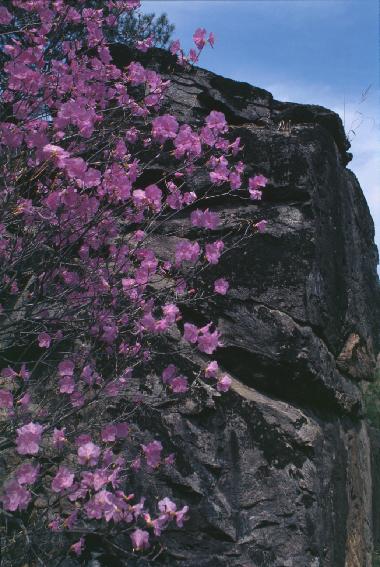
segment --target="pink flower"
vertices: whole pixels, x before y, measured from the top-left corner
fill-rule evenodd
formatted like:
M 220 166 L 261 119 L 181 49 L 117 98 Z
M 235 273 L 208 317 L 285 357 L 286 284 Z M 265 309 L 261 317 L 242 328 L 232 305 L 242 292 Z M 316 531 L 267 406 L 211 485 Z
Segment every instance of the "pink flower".
M 39 444 L 41 440 L 41 436 L 43 431 L 43 426 L 37 423 L 30 422 L 30 423 L 21 427 L 17 429 L 17 437 L 16 441 L 17 445 L 17 449 L 16 449 L 19 454 L 37 454 L 39 450 Z
M 212 354 L 216 350 L 219 345 L 219 335 L 217 329 L 211 333 L 208 331 L 206 331 L 198 337 L 198 347 L 201 352 L 205 352 L 207 354 Z
M 141 6 L 141 1 L 139 0 L 124 0 L 126 1 L 122 2 L 123 7 L 126 11 L 130 11 L 135 10 Z
M 166 527 L 168 522 L 168 518 L 166 515 L 162 515 L 159 517 L 152 520 L 151 519 L 148 513 L 143 516 L 147 523 L 147 525 L 153 527 L 154 534 L 158 537 L 160 536 L 162 532 Z
M 177 371 L 177 369 L 175 365 L 171 364 L 163 370 L 162 375 L 162 379 L 165 384 L 170 384 L 171 381 L 174 377 Z
M 57 448 L 61 448 L 63 447 L 66 440 L 65 435 L 65 431 L 65 427 L 61 429 L 54 429 L 53 434 L 53 445 Z
M 256 175 L 258 176 L 251 177 L 249 180 L 249 190 L 250 196 L 252 200 L 261 200 L 262 196 L 262 193 L 260 189 L 257 188 L 261 187 L 265 187 L 268 181 L 268 179 L 262 175 Z
M 74 372 L 74 368 L 75 366 L 73 361 L 66 359 L 60 363 L 58 367 L 58 371 L 61 376 L 72 376 Z
M 237 137 L 229 146 L 232 152 L 232 155 L 235 156 L 242 148 L 240 145 L 241 138 Z M 244 169 L 242 162 L 239 162 L 239 164 L 237 164 L 236 169 L 237 173 L 242 173 Z
M 161 459 L 161 453 L 163 449 L 162 444 L 158 441 L 154 441 L 146 445 L 142 445 L 142 449 L 143 449 L 148 466 L 152 468 L 156 468 L 159 466 Z
M 136 86 L 141 84 L 145 82 L 146 78 L 146 71 L 142 65 L 139 63 L 133 62 L 129 64 L 128 71 L 128 79 L 131 83 L 131 85 Z
M 101 434 L 101 438 L 103 442 L 114 442 L 116 439 L 117 432 L 116 425 L 112 424 L 108 424 L 102 429 Z
M 177 244 L 175 254 L 176 264 L 179 265 L 184 261 L 188 261 L 194 263 L 196 262 L 200 254 L 200 245 L 196 242 L 193 243 L 187 240 L 186 241 L 182 241 Z
M 106 469 L 96 469 L 93 475 L 93 481 L 92 483 L 95 490 L 96 491 L 98 491 L 105 485 L 109 482 L 110 476 Z
M 78 447 L 87 443 L 91 442 L 91 436 L 87 434 L 80 434 L 75 440 L 76 446 Z
M 192 225 L 198 227 L 205 228 L 213 230 L 217 228 L 219 224 L 220 220 L 218 214 L 210 211 L 207 208 L 204 212 L 198 209 L 194 211 L 190 215 Z
M 87 166 L 85 162 L 82 158 L 67 158 L 64 162 L 64 167 L 67 174 L 69 178 L 79 180 L 83 180 L 87 169 Z
M 261 191 L 257 189 L 249 189 L 250 197 L 253 200 L 261 200 L 262 198 L 262 191 Z
M 9 409 L 13 408 L 13 396 L 11 392 L 7 390 L 1 388 L 0 393 L 0 408 Z
M 173 514 L 175 513 L 177 508 L 175 503 L 171 501 L 168 497 L 165 497 L 165 498 L 159 501 L 158 504 L 158 508 L 162 513 L 169 514 Z
M 176 320 L 179 314 L 179 309 L 176 305 L 172 304 L 166 304 L 168 305 L 164 305 L 162 309 L 166 319 L 168 323 L 174 323 Z
M 201 129 L 200 137 L 202 142 L 207 145 L 211 147 L 215 145 L 216 139 L 216 137 L 214 133 L 211 129 L 206 126 Z
M 75 388 L 75 384 L 72 376 L 65 375 L 60 377 L 59 382 L 59 391 L 62 393 L 72 394 L 73 393 Z
M 82 393 L 78 391 L 74 391 L 70 396 L 70 401 L 73 407 L 82 407 L 84 404 L 84 397 Z
M 9 367 L 5 368 L 4 367 L 1 371 L 1 376 L 4 378 L 10 378 L 12 379 L 19 375 L 11 368 Z
M 122 423 L 116 424 L 116 432 L 117 438 L 121 438 L 119 439 L 125 438 L 128 436 L 129 432 L 129 424 L 125 422 L 120 422 Z
M 178 39 L 174 41 L 170 44 L 170 51 L 174 56 L 179 50 L 180 52 L 181 46 L 180 41 Z
M 10 123 L 4 122 L 0 124 L 0 142 L 5 145 L 11 148 L 16 148 L 20 146 L 23 140 L 23 135 L 21 131 L 18 127 Z
M 199 137 L 192 129 L 189 125 L 182 125 L 174 142 L 175 148 L 175 157 L 179 158 L 187 154 L 196 157 L 201 155 L 201 142 Z
M 31 401 L 31 397 L 28 391 L 18 400 L 18 402 L 25 410 L 28 407 Z
M 163 143 L 167 140 L 176 138 L 179 127 L 179 125 L 177 121 L 172 115 L 166 114 L 155 118 L 152 122 L 152 134 L 153 138 L 160 143 Z
M 10 23 L 13 19 L 13 17 L 11 13 L 4 7 L 0 7 L 0 24 L 2 25 L 6 25 Z
M 215 170 L 210 172 L 210 178 L 211 182 L 217 185 L 219 185 L 229 180 L 229 177 L 230 173 L 226 163 L 222 162 L 221 162 L 216 165 Z
M 259 187 L 265 187 L 268 181 L 268 179 L 262 175 L 256 175 L 256 176 L 249 178 L 249 189 L 255 190 Z
M 210 32 L 209 34 L 208 41 L 211 47 L 213 48 L 214 46 L 215 41 L 215 37 L 213 32 Z
M 15 480 L 12 480 L 4 484 L 4 493 L 2 497 L 3 505 L 5 510 L 16 511 L 17 509 L 22 510 L 26 508 L 31 499 L 31 494 Z
M 78 556 L 80 556 L 84 548 L 84 543 L 85 545 L 84 539 L 82 536 L 77 542 L 71 545 L 70 550 Z
M 227 392 L 230 388 L 232 382 L 230 377 L 227 375 L 223 375 L 218 379 L 217 386 L 217 390 L 221 392 Z
M 185 192 L 183 195 L 183 202 L 188 205 L 192 203 L 196 200 L 197 196 L 196 195 L 193 191 L 189 192 Z
M 101 451 L 99 447 L 90 441 L 82 445 L 78 449 L 78 461 L 80 465 L 94 466 L 97 464 Z
M 95 187 L 99 186 L 101 182 L 101 172 L 93 168 L 89 168 L 84 174 L 82 178 L 83 183 L 84 187 L 88 188 Z
M 69 469 L 64 466 L 61 466 L 52 481 L 51 487 L 53 491 L 58 493 L 71 487 L 73 483 L 74 479 L 74 474 Z
M 229 288 L 229 284 L 227 280 L 223 278 L 220 278 L 214 281 L 214 291 L 219 294 L 223 295 L 227 295 L 226 294 Z
M 206 248 L 205 255 L 207 260 L 212 264 L 217 264 L 224 248 L 224 244 L 223 241 L 216 241 L 216 242 L 208 244 L 206 244 Z
M 216 377 L 216 375 L 219 369 L 217 361 L 211 361 L 207 366 L 205 369 L 205 377 L 208 378 L 212 378 Z
M 136 48 L 140 51 L 144 52 L 145 53 L 153 44 L 153 38 L 150 36 L 144 40 L 140 40 L 136 42 Z
M 162 192 L 157 185 L 153 184 L 147 187 L 146 186 L 145 193 L 146 197 L 149 203 L 154 209 L 154 210 L 159 211 L 161 208 L 161 204 Z
M 42 152 L 43 156 L 47 159 L 52 158 L 56 159 L 57 163 L 59 167 L 63 168 L 65 163 L 65 159 L 69 157 L 70 154 L 65 150 L 59 146 L 57 146 L 52 144 L 48 144 L 43 147 Z
M 20 485 L 27 484 L 33 484 L 36 480 L 40 469 L 39 465 L 34 466 L 30 463 L 23 463 L 17 468 L 16 472 L 16 476 L 17 480 Z
M 242 184 L 242 182 L 240 174 L 236 172 L 231 172 L 229 175 L 229 180 L 231 187 L 232 190 L 236 190 L 240 188 Z
M 167 465 L 174 465 L 175 461 L 175 457 L 174 453 L 172 453 L 165 457 L 164 462 Z
M 264 233 L 267 225 L 267 221 L 265 220 L 261 220 L 255 225 L 259 233 Z
M 28 380 L 30 376 L 30 372 L 27 369 L 25 364 L 22 364 L 20 372 L 20 377 L 25 381 L 27 381 Z
M 193 37 L 194 42 L 198 49 L 203 49 L 206 43 L 206 37 L 207 31 L 203 28 L 199 28 L 194 32 Z
M 197 327 L 194 325 L 190 323 L 185 323 L 184 326 L 184 336 L 183 334 L 184 339 L 193 344 L 197 342 L 198 338 L 199 331 Z
M 199 59 L 198 55 L 195 49 L 191 48 L 189 52 L 189 59 L 194 63 L 196 63 Z
M 228 128 L 225 116 L 222 112 L 216 111 L 211 111 L 209 115 L 206 118 L 206 124 L 211 130 L 215 130 L 218 132 L 222 133 L 226 132 Z
M 149 533 L 146 531 L 140 529 L 136 529 L 130 536 L 132 543 L 133 549 L 136 551 L 140 551 L 149 548 Z
M 38 344 L 40 348 L 49 348 L 51 343 L 51 338 L 49 334 L 45 332 L 43 332 L 38 335 Z
M 185 393 L 188 389 L 188 381 L 186 377 L 182 376 L 177 376 L 172 379 L 170 385 L 171 388 L 174 393 Z

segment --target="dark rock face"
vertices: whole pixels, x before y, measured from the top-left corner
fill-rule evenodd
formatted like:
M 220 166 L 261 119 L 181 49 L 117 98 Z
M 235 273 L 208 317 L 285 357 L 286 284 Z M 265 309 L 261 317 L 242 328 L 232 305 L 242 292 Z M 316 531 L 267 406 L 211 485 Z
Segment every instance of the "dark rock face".
M 215 355 L 221 365 L 234 378 L 232 391 L 216 400 L 201 388 L 191 401 L 169 405 L 157 419 L 156 430 L 177 455 L 178 471 L 159 478 L 169 493 L 191 505 L 191 516 L 185 530 L 171 530 L 165 537 L 166 551 L 157 560 L 160 565 L 193 567 L 370 567 L 373 545 L 371 452 L 366 424 L 362 418 L 360 381 L 372 379 L 379 347 L 379 285 L 376 270 L 378 256 L 374 241 L 374 227 L 364 196 L 355 175 L 345 167 L 351 158 L 341 121 L 336 114 L 321 107 L 277 102 L 269 92 L 198 69 L 188 72 L 178 71 L 169 56 L 159 56 L 157 66 L 171 78 L 167 109 L 181 120 L 197 126 L 212 109 L 224 112 L 235 135 L 240 136 L 244 145 L 243 158 L 249 174 L 262 173 L 271 180 L 261 204 L 217 198 L 208 204 L 225 219 L 221 231 L 232 246 L 240 237 L 231 228 L 266 217 L 268 221 L 267 233 L 251 238 L 243 249 L 225 255 L 214 271 L 213 279 L 224 273 L 232 285 L 229 295 L 200 304 L 189 316 L 196 322 L 217 321 L 224 345 Z M 154 244 L 162 256 L 175 238 L 168 235 L 173 225 L 180 226 L 186 238 L 196 237 L 184 216 L 168 225 Z M 128 63 L 127 52 L 115 50 L 114 57 L 122 64 Z M 194 182 L 200 188 L 206 180 L 194 177 Z

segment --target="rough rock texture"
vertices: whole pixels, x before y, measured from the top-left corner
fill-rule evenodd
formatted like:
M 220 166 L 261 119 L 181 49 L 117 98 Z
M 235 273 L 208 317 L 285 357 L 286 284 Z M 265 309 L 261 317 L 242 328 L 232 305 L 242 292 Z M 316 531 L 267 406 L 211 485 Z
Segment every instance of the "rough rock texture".
M 238 242 L 239 228 L 251 220 L 269 219 L 266 234 L 251 238 L 245 247 L 224 256 L 212 277 L 226 274 L 232 287 L 229 295 L 206 302 L 187 314 L 195 323 L 217 320 L 224 344 L 215 357 L 234 378 L 232 391 L 217 400 L 203 390 L 190 402 L 168 405 L 163 414 L 146 421 L 146 429 L 153 427 L 178 455 L 178 473 L 162 475 L 160 480 L 173 495 L 191 504 L 191 517 L 184 530 L 173 530 L 164 538 L 167 549 L 157 560 L 159 564 L 188 567 L 370 567 L 373 541 L 371 453 L 367 427 L 362 418 L 360 380 L 371 380 L 379 347 L 379 285 L 376 270 L 378 256 L 374 241 L 374 227 L 363 193 L 355 176 L 346 166 L 351 158 L 340 118 L 326 108 L 275 101 L 269 92 L 198 69 L 187 73 L 177 69 L 171 57 L 159 55 L 157 66 L 171 78 L 167 109 L 181 120 L 197 125 L 213 109 L 224 112 L 235 135 L 241 136 L 244 147 L 242 159 L 249 165 L 248 174 L 262 173 L 271 179 L 261 205 L 218 197 L 207 203 L 225 219 L 221 232 L 231 244 Z M 176 241 L 169 234 L 173 227 L 181 227 L 184 237 L 193 238 L 197 235 L 184 218 L 169 223 L 154 245 L 161 254 Z M 113 55 L 120 64 L 128 63 L 128 52 L 116 48 Z M 195 176 L 193 182 L 200 188 L 208 179 Z M 197 359 L 183 364 L 198 365 Z

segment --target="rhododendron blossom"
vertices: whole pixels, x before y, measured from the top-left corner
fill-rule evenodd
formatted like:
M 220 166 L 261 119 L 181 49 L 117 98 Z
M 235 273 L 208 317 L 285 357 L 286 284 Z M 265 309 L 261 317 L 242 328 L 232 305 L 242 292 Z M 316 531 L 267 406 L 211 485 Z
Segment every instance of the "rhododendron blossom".
M 78 461 L 80 465 L 95 466 L 97 463 L 101 452 L 100 448 L 90 441 L 89 441 L 81 445 L 80 445 L 77 452 L 78 456 Z
M 47 333 L 40 333 L 37 338 L 38 338 L 38 343 L 41 348 L 49 348 L 51 343 L 51 338 L 49 334 Z
M 186 377 L 182 376 L 175 376 L 170 382 L 170 387 L 174 393 L 185 393 L 188 389 L 188 381 Z
M 216 241 L 216 242 L 208 244 L 206 244 L 206 248 L 205 255 L 208 261 L 212 264 L 217 264 L 224 248 L 224 244 L 223 241 Z
M 218 227 L 220 223 L 220 219 L 218 213 L 212 212 L 207 209 L 204 211 L 198 210 L 193 211 L 190 216 L 193 226 L 214 230 Z
M 78 556 L 80 556 L 81 555 L 85 545 L 84 539 L 82 536 L 78 541 L 71 545 L 70 549 Z
M 43 430 L 43 426 L 37 423 L 30 422 L 30 423 L 21 427 L 17 429 L 17 437 L 16 441 L 17 445 L 17 452 L 22 455 L 33 455 L 37 454 L 39 450 L 39 446 Z
M 30 485 L 34 484 L 37 478 L 40 469 L 40 465 L 34 465 L 30 463 L 23 463 L 17 468 L 16 473 L 16 477 L 19 484 L 21 485 L 25 484 Z
M 229 284 L 227 280 L 223 278 L 220 278 L 214 281 L 214 288 L 215 292 L 221 295 L 226 295 L 226 292 L 227 294 L 229 288 Z
M 145 531 L 146 530 L 137 529 L 130 535 L 133 547 L 136 551 L 140 551 L 149 548 L 149 532 Z
M 194 32 L 193 37 L 194 42 L 198 48 L 198 49 L 202 49 L 205 45 L 206 43 L 206 37 L 207 31 L 203 28 L 199 28 Z
M 154 119 L 152 123 L 152 137 L 160 143 L 163 143 L 167 140 L 176 138 L 179 127 L 177 120 L 172 116 L 168 114 L 165 114 Z
M 208 354 L 212 354 L 217 348 L 220 344 L 219 335 L 218 331 L 216 330 L 210 333 L 207 329 L 199 335 L 198 340 L 198 346 L 199 350 Z
M 213 33 L 201 27 L 194 31 L 192 48 L 186 53 L 178 40 L 172 42 L 164 76 L 157 71 L 154 33 L 139 30 L 139 38 L 125 37 L 136 49 L 118 45 L 114 41 L 125 24 L 125 14 L 139 8 L 139 0 L 111 0 L 103 3 L 65 0 L 13 0 L 0 9 L 3 66 L 0 98 L 4 111 L 0 123 L 0 264 L 2 355 L 0 407 L 5 427 L 2 505 L 7 515 L 18 514 L 5 525 L 6 548 L 16 548 L 19 565 L 48 556 L 50 564 L 60 564 L 69 552 L 79 556 L 95 537 L 99 548 L 106 544 L 110 562 L 125 555 L 132 564 L 134 551 L 150 560 L 161 546 L 157 540 L 171 524 L 181 529 L 191 512 L 186 504 L 179 507 L 176 484 L 170 497 L 158 493 L 164 486 L 155 480 L 161 469 L 177 467 L 176 452 L 166 453 L 160 438 L 166 404 L 186 403 L 201 383 L 216 399 L 230 388 L 231 379 L 210 356 L 223 344 L 219 329 L 211 322 L 202 326 L 204 304 L 213 294 L 226 295 L 230 285 L 221 273 L 232 250 L 240 249 L 247 237 L 260 238 L 267 221 L 253 221 L 244 231 L 220 210 L 219 199 L 259 200 L 268 179 L 259 174 L 247 179 L 244 163 L 237 156 L 242 148 L 223 112 L 212 110 L 205 118 L 196 106 L 197 120 L 186 124 L 186 113 L 171 111 L 172 73 L 181 82 L 179 64 L 188 69 L 215 40 Z M 224 299 L 215 297 L 210 302 L 210 309 Z M 54 541 L 47 556 L 46 541 Z M 227 260 L 215 270 L 222 255 Z M 187 360 L 189 351 L 194 354 L 194 360 Z
M 265 232 L 266 226 L 267 226 L 267 222 L 266 220 L 262 220 L 255 224 L 258 231 L 258 232 L 262 233 Z
M 0 7 L 0 24 L 5 25 L 9 24 L 12 21 L 13 17 L 11 13 L 4 7 Z
M 58 448 L 62 448 L 63 447 L 66 440 L 65 433 L 65 429 L 67 428 L 60 429 L 54 428 L 53 435 L 53 442 L 54 446 Z
M 0 392 L 0 408 L 9 409 L 13 407 L 13 396 L 11 392 L 7 390 L 1 389 Z
M 199 332 L 198 328 L 194 325 L 189 323 L 185 323 L 184 326 L 184 339 L 191 343 L 196 343 L 198 339 Z
M 225 132 L 228 128 L 225 116 L 222 112 L 216 111 L 211 111 L 211 113 L 207 116 L 206 121 L 207 126 L 211 130 L 215 130 L 218 132 Z
M 195 263 L 200 255 L 200 247 L 198 242 L 182 241 L 177 245 L 176 250 L 175 258 L 176 260 L 176 264 L 180 264 L 185 261 Z
M 52 481 L 51 487 L 54 492 L 60 492 L 69 488 L 72 486 L 74 479 L 74 474 L 67 467 L 61 466 Z
M 152 468 L 156 468 L 160 464 L 161 458 L 161 454 L 163 449 L 162 444 L 158 441 L 154 441 L 146 445 L 142 445 L 142 449 L 143 449 L 148 466 Z
M 15 480 L 11 480 L 4 485 L 3 492 L 2 500 L 5 510 L 13 511 L 20 510 L 24 510 L 28 505 L 31 499 L 31 493 L 22 486 Z
M 228 375 L 224 375 L 220 377 L 217 382 L 217 387 L 218 391 L 223 392 L 227 392 L 230 388 L 232 382 L 230 377 Z

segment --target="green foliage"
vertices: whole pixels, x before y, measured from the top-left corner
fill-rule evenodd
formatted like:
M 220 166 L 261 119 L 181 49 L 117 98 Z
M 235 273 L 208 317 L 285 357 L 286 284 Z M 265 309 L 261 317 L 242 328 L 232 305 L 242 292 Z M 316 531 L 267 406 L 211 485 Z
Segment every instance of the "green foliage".
M 375 375 L 374 381 L 369 385 L 364 393 L 364 401 L 366 416 L 368 420 L 372 426 L 380 429 L 380 370 L 378 370 Z M 375 564 L 380 567 L 380 554 L 379 556 L 378 563 Z
M 373 554 L 372 562 L 373 561 L 372 567 L 380 567 L 380 551 L 375 551 Z
M 125 14 L 120 18 L 120 22 L 115 39 L 119 43 L 132 44 L 138 40 L 143 40 L 152 36 L 154 46 L 164 48 L 168 43 L 176 26 L 169 22 L 167 15 L 163 12 L 159 17 L 152 13 L 148 14 L 130 12 Z

